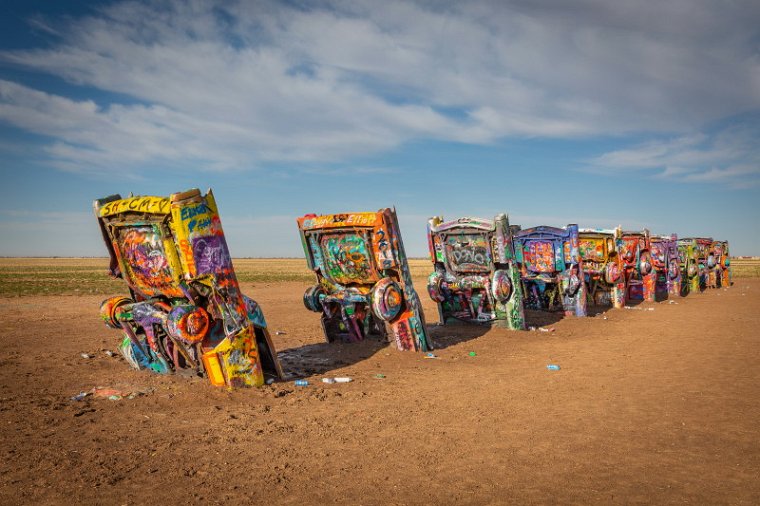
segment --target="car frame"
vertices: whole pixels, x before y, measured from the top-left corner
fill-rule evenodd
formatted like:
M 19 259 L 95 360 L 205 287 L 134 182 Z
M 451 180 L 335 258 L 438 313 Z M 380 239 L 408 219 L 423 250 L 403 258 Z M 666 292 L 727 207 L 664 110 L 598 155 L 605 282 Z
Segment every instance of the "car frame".
M 110 257 L 109 274 L 126 282 L 131 297 L 117 296 L 108 299 L 101 304 L 101 317 L 109 327 L 122 330 L 125 336 L 118 348 L 132 367 L 166 373 L 188 369 L 207 377 L 213 385 L 226 387 L 259 386 L 269 380 L 282 379 L 283 373 L 262 312 L 257 303 L 242 293 L 236 277 L 212 191 L 204 195 L 196 188 L 167 197 L 114 195 L 94 201 L 93 208 Z
M 677 234 L 672 234 L 669 236 L 651 236 L 650 240 L 652 264 L 656 273 L 655 290 L 655 297 L 662 299 L 682 295 L 681 282 L 681 269 Z
M 589 303 L 601 306 L 610 305 L 616 308 L 622 308 L 625 304 L 625 283 L 622 259 L 618 252 L 618 245 L 622 232 L 620 228 L 615 229 L 581 228 L 579 232 L 579 251 L 582 261 L 588 299 Z
M 623 231 L 620 243 L 620 250 L 624 267 L 626 290 L 626 297 L 627 301 L 637 300 L 655 301 L 656 273 L 652 264 L 651 255 L 650 232 L 646 228 L 639 231 Z
M 682 279 L 681 290 L 681 294 L 700 293 L 700 282 L 701 272 L 696 239 L 692 238 L 681 238 L 677 240 Z
M 400 350 L 426 351 L 433 348 L 426 330 L 423 310 L 413 284 L 399 229 L 395 208 L 384 208 L 376 212 L 342 213 L 323 215 L 310 214 L 297 218 L 298 227 L 308 266 L 316 274 L 317 284 L 307 289 L 304 295 L 304 304 L 307 309 L 321 314 L 321 323 L 327 342 L 339 341 L 355 342 L 371 336 L 387 340 L 393 339 Z
M 585 317 L 587 313 L 586 286 L 584 277 L 582 260 L 579 251 L 578 224 L 570 224 L 563 228 L 548 226 L 538 226 L 515 232 L 513 236 L 515 255 L 520 272 L 523 289 L 525 308 L 549 311 L 562 310 L 564 314 Z
M 476 323 L 490 323 L 516 330 L 525 330 L 522 287 L 519 270 L 516 263 L 510 223 L 506 214 L 498 214 L 493 220 L 471 217 L 464 217 L 444 222 L 442 215 L 428 219 L 428 241 L 430 257 L 434 270 L 429 276 L 427 288 L 430 296 L 437 304 L 441 324 L 457 321 Z

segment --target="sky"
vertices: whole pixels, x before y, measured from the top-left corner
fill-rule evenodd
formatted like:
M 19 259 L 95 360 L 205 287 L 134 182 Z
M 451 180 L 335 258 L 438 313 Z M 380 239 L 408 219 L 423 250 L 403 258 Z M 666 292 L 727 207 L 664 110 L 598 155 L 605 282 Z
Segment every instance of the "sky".
M 452 1 L 143 1 L 66 2 L 33 0 L 0 0 L 0 256 L 105 256 L 91 201 L 113 194 L 165 195 L 195 187 L 214 190 L 231 253 L 234 257 L 303 256 L 295 219 L 303 214 L 366 211 L 396 206 L 408 256 L 427 256 L 425 225 L 428 217 L 492 216 L 505 211 L 522 228 L 545 225 L 638 229 L 730 240 L 733 255 L 760 255 L 760 2 L 700 0 L 643 1 L 556 0 Z

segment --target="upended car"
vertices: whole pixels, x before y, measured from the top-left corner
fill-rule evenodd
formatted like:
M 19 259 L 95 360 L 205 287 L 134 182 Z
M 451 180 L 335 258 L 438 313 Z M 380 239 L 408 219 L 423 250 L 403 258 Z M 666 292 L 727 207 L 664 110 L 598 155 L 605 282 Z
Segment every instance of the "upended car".
M 428 338 L 423 311 L 413 284 L 400 233 L 395 209 L 386 208 L 373 212 L 346 213 L 323 215 L 309 214 L 296 219 L 308 266 L 315 274 L 317 283 L 306 290 L 303 299 L 306 308 L 321 315 L 321 324 L 327 341 L 357 342 L 369 337 L 395 342 L 398 349 L 421 351 L 432 349 L 432 344 Z
M 164 374 L 183 371 L 206 376 L 212 385 L 229 387 L 259 386 L 270 380 L 282 378 L 282 371 L 261 309 L 255 301 L 242 293 L 235 274 L 213 194 L 210 189 L 205 196 L 196 188 L 169 196 L 112 196 L 94 201 L 94 211 L 110 257 L 109 274 L 125 281 L 130 295 L 110 297 L 101 304 L 100 313 L 107 326 L 123 331 L 124 337 L 118 349 L 134 369 L 145 369 Z
M 516 330 L 525 330 L 522 285 L 515 255 L 510 225 L 506 214 L 499 214 L 493 220 L 465 217 L 445 222 L 439 215 L 428 220 L 428 239 L 430 256 L 434 270 L 428 278 L 428 293 L 438 306 L 440 323 L 445 324 L 454 321 L 461 321 L 473 323 L 490 323 Z

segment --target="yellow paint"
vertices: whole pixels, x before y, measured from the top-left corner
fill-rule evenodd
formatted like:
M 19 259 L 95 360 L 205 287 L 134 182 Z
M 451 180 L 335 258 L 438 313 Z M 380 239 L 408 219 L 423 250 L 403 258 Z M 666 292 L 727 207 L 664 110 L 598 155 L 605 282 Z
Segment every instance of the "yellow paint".
M 375 226 L 379 218 L 380 213 L 365 212 L 363 213 L 335 214 L 301 218 L 304 229 L 331 228 L 357 226 Z
M 219 357 L 216 352 L 212 350 L 203 354 L 202 359 L 206 373 L 210 382 L 214 386 L 225 386 L 225 381 Z
M 170 210 L 170 203 L 169 199 L 165 197 L 147 196 L 140 196 L 109 202 L 99 209 L 99 217 L 106 217 L 125 212 L 137 212 L 155 214 L 168 214 Z

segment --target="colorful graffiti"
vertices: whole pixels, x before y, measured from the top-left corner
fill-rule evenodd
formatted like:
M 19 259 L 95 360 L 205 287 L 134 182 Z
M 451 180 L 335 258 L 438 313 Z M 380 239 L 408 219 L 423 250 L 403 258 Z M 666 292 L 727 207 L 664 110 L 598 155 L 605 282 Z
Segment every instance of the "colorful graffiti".
M 229 388 L 262 385 L 266 377 L 281 378 L 282 372 L 264 321 L 257 304 L 241 293 L 234 271 L 212 192 L 203 195 L 196 189 L 169 197 L 132 197 L 124 199 L 117 195 L 95 201 L 94 210 L 111 257 L 110 274 L 127 282 L 131 297 L 111 297 L 101 305 L 101 315 L 108 326 L 122 330 L 125 336 L 119 348 L 127 361 L 135 368 L 167 373 L 183 369 L 192 369 L 208 378 L 212 384 Z
M 519 267 L 524 294 L 526 308 L 550 311 L 562 310 L 567 315 L 586 316 L 587 306 L 586 284 L 584 280 L 583 263 L 580 254 L 578 225 L 571 224 L 564 228 L 541 226 L 519 231 L 514 234 L 516 260 Z
M 443 223 L 443 217 L 433 217 L 428 222 L 428 241 L 431 261 L 434 269 L 428 279 L 428 293 L 438 305 L 440 323 L 445 324 L 457 320 L 466 322 L 491 323 L 517 330 L 525 329 L 522 287 L 516 264 L 511 230 L 507 216 L 501 213 L 492 220 L 465 217 Z
M 588 302 L 595 305 L 611 305 L 617 308 L 623 307 L 625 303 L 625 281 L 622 257 L 619 253 L 619 247 L 622 235 L 620 228 L 614 230 L 598 229 L 579 229 L 579 252 L 583 263 L 584 279 L 586 286 Z
M 304 295 L 304 304 L 307 309 L 320 313 L 323 330 L 328 342 L 339 340 L 350 342 L 359 341 L 369 336 L 395 341 L 398 349 L 425 351 L 433 347 L 428 339 L 421 304 L 414 289 L 399 230 L 395 209 L 386 208 L 374 213 L 351 213 L 327 215 L 307 215 L 297 219 L 303 247 L 309 268 L 315 272 L 318 284 L 309 288 Z
M 620 241 L 624 272 L 627 300 L 640 300 L 655 301 L 656 272 L 653 267 L 651 254 L 650 234 L 648 228 L 641 231 L 624 231 Z
M 673 234 L 670 236 L 651 236 L 650 241 L 652 265 L 655 273 L 655 300 L 663 300 L 673 296 L 682 296 L 682 278 L 677 235 Z

